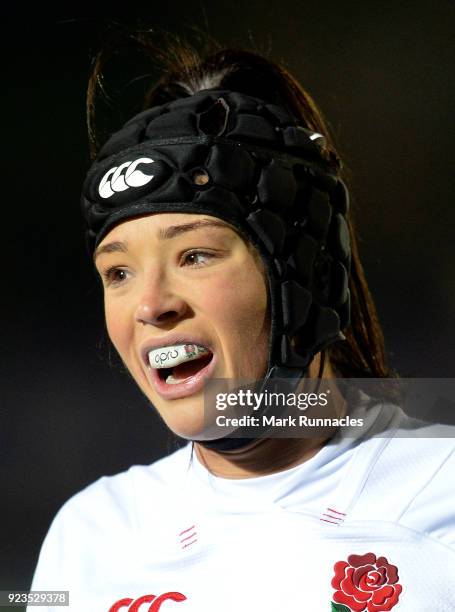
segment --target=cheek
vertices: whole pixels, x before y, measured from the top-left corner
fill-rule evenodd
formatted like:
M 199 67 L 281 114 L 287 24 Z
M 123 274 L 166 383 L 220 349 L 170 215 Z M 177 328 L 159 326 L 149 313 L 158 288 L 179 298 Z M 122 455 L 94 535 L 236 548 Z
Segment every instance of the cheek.
M 129 342 L 131 338 L 132 330 L 129 323 L 130 319 L 122 302 L 120 301 L 105 298 L 105 306 L 104 306 L 106 326 L 108 332 L 109 338 L 124 361 L 127 361 L 127 350 Z
M 267 288 L 266 282 L 261 273 L 254 264 L 239 266 L 228 281 L 219 279 L 208 298 L 213 317 L 220 324 L 220 330 L 226 334 L 225 340 L 229 343 L 249 342 L 256 343 L 264 336 L 268 337 L 269 327 Z

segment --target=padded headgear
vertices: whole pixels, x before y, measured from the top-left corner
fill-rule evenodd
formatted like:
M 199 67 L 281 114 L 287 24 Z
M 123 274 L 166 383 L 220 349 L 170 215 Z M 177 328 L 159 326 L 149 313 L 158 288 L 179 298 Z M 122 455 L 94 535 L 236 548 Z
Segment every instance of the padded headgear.
M 348 284 L 350 261 L 349 231 L 345 218 L 348 208 L 348 193 L 334 166 L 323 157 L 319 146 L 322 136 L 299 125 L 283 108 L 237 92 L 211 89 L 145 111 L 133 118 L 104 145 L 88 174 L 83 187 L 82 206 L 87 225 L 87 239 L 92 252 L 112 227 L 122 221 L 148 213 L 169 212 L 197 213 L 218 217 L 235 227 L 257 247 L 267 270 L 270 302 L 271 328 L 267 378 L 301 378 L 315 354 L 343 336 L 341 332 L 349 323 L 350 302 Z M 211 444 L 216 448 L 233 448 L 242 445 L 242 439 L 224 439 Z

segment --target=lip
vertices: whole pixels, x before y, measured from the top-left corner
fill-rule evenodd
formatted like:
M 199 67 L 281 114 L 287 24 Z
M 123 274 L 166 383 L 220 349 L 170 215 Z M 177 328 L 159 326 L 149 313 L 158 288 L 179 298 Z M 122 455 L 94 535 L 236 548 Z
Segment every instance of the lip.
M 217 358 L 210 342 L 200 336 L 189 333 L 179 332 L 181 333 L 174 333 L 158 338 L 154 338 L 144 342 L 140 348 L 141 357 L 146 369 L 147 377 L 160 397 L 167 400 L 178 399 L 186 397 L 197 393 L 203 389 L 205 380 L 211 377 L 216 366 Z M 169 346 L 175 344 L 194 344 L 204 346 L 212 352 L 212 358 L 208 364 L 197 373 L 180 383 L 169 385 L 159 377 L 159 370 L 151 367 L 148 360 L 148 355 L 149 351 L 157 348 Z
M 202 391 L 206 379 L 211 377 L 216 365 L 216 356 L 212 352 L 212 358 L 207 365 L 195 374 L 189 377 L 180 383 L 169 385 L 159 377 L 159 370 L 149 367 L 149 378 L 159 396 L 167 400 L 180 399 L 197 393 Z

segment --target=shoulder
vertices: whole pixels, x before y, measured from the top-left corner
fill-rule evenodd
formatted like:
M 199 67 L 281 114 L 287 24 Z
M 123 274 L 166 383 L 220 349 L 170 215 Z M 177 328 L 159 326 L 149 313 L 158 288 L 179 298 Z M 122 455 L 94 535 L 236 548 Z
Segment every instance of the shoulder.
M 191 447 L 186 447 L 148 466 L 134 466 L 122 473 L 101 478 L 70 498 L 57 513 L 43 543 L 33 581 L 32 588 L 36 590 L 55 590 L 55 585 L 64 585 L 75 593 L 85 593 L 88 585 L 97 580 L 100 574 L 117 576 L 119 559 L 125 557 L 130 564 L 135 562 L 131 551 L 138 547 L 140 540 L 140 508 L 154 524 L 162 518 L 166 521 L 167 510 L 171 505 L 172 482 L 178 482 L 180 474 L 185 474 L 191 458 Z
M 45 589 L 62 579 L 77 590 L 83 582 L 88 583 L 99 570 L 100 565 L 115 572 L 115 565 L 121 551 L 128 551 L 139 542 L 140 522 L 140 508 L 154 524 L 162 517 L 166 518 L 167 510 L 171 505 L 173 482 L 178 482 L 180 475 L 186 473 L 191 457 L 191 448 L 187 446 L 150 465 L 137 465 L 119 474 L 102 477 L 73 496 L 60 508 L 53 521 L 43 543 L 33 581 L 33 589 Z
M 450 426 L 436 425 L 421 427 L 415 437 L 399 439 L 394 439 L 391 449 L 396 456 L 394 463 L 395 469 L 398 469 L 398 462 L 402 456 L 407 472 L 402 474 L 401 486 L 409 490 L 409 495 L 401 509 L 400 523 L 404 526 L 427 535 L 455 549 L 455 428 Z M 411 480 L 411 486 L 406 486 L 406 479 Z
M 357 512 L 375 514 L 383 520 L 389 520 L 409 529 L 428 536 L 451 547 L 455 547 L 455 428 L 447 425 L 430 424 L 407 417 L 399 409 L 395 409 L 393 432 L 386 432 L 383 437 L 374 437 L 361 442 L 365 450 L 359 454 L 364 460 L 365 476 L 361 492 L 356 505 Z
M 75 526 L 92 530 L 102 527 L 105 532 L 107 527 L 123 526 L 128 529 L 135 529 L 137 518 L 137 507 L 145 503 L 150 509 L 150 513 L 159 512 L 161 506 L 165 506 L 167 498 L 171 495 L 172 487 L 185 472 L 190 462 L 190 446 L 185 447 L 149 465 L 136 465 L 123 472 L 109 476 L 104 476 L 74 495 L 64 504 L 55 517 L 52 527 L 59 525 L 68 527 Z M 148 500 L 141 499 L 146 495 Z

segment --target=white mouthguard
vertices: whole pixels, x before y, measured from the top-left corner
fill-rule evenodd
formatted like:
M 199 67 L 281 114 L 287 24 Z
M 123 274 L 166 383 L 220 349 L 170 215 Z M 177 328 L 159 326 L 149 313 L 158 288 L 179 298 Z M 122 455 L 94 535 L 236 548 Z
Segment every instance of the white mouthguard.
M 176 345 L 163 347 L 152 350 L 148 353 L 148 358 L 150 366 L 155 369 L 171 368 L 185 362 L 197 359 L 202 355 L 211 353 L 205 347 L 194 344 L 185 344 L 183 345 Z

